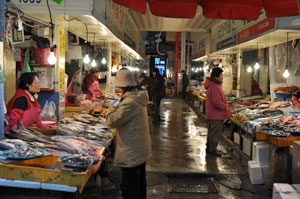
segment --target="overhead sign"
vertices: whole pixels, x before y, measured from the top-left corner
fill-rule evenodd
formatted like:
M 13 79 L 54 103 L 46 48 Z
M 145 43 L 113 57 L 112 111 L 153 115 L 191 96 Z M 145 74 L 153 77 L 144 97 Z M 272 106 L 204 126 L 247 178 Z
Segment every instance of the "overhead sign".
M 211 45 L 211 52 L 215 52 L 216 51 L 224 48 L 229 47 L 236 44 L 236 35 L 237 31 L 236 24 L 237 21 L 235 20 L 227 20 L 223 22 L 212 28 Z
M 206 53 L 205 48 L 206 50 L 206 35 L 204 34 L 200 39 L 200 40 L 194 42 L 192 48 L 192 56 L 196 58 L 204 56 Z
M 275 28 L 276 26 L 276 19 L 274 18 L 267 18 L 263 20 L 241 31 L 237 34 L 237 43 L 241 43 L 245 41 L 249 40 L 257 36 L 270 30 Z

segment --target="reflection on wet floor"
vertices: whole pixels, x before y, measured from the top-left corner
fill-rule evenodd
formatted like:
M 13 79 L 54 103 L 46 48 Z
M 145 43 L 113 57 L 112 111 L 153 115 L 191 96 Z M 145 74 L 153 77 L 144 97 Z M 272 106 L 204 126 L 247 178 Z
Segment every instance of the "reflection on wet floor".
M 161 107 L 162 122 L 156 124 L 150 125 L 150 129 L 152 142 L 152 157 L 148 163 L 147 171 L 167 173 L 177 172 L 215 174 L 237 174 L 243 172 L 235 166 L 236 162 L 227 158 L 221 157 L 217 157 L 213 155 L 207 155 L 205 151 L 206 147 L 206 139 L 207 131 L 205 119 L 198 117 L 185 101 L 178 98 L 169 98 L 163 100 Z M 221 145 L 219 148 L 223 150 L 225 157 L 226 155 L 225 147 Z

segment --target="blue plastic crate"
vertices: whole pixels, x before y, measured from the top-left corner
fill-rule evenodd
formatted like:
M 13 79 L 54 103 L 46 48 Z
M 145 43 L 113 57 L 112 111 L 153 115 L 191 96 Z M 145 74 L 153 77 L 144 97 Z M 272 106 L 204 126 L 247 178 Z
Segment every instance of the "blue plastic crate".
M 277 98 L 281 98 L 285 100 L 289 98 L 292 98 L 293 94 L 291 93 L 277 93 L 275 92 L 276 99 Z

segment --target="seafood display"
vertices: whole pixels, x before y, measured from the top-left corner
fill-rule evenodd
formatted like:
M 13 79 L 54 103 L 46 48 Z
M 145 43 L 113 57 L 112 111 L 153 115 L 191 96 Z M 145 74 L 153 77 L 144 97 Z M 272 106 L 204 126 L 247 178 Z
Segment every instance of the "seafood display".
M 17 145 L 16 148 L 8 150 L 3 152 L 3 155 L 10 157 L 17 157 L 15 158 L 24 157 L 31 157 L 44 155 L 42 154 L 44 153 L 27 145 Z
M 90 140 L 94 140 L 98 141 L 102 143 L 102 146 L 107 147 L 110 143 L 112 139 L 112 135 L 106 123 L 100 120 L 95 119 L 94 117 L 87 114 L 79 114 L 81 115 L 77 115 L 75 119 L 68 118 L 64 119 L 58 126 L 58 133 L 61 135 L 68 136 L 83 137 Z M 87 122 L 82 122 L 85 121 Z
M 81 137 L 77 137 L 73 139 L 72 138 L 66 139 L 62 139 L 56 140 L 55 144 L 49 145 L 45 145 L 43 148 L 48 152 L 52 154 L 58 155 L 75 154 L 86 156 L 90 157 L 94 162 L 98 162 L 101 158 L 95 153 L 97 148 L 93 146 L 87 139 Z
M 90 165 L 94 162 L 89 157 L 80 155 L 67 155 L 63 156 L 58 159 L 60 163 L 61 163 L 66 166 L 75 167 L 85 167 Z
M 17 129 L 12 129 L 10 134 L 8 135 L 11 137 L 13 137 L 18 139 L 22 139 L 22 140 L 30 142 L 34 141 L 43 143 L 52 144 L 53 142 L 54 141 L 50 138 L 37 131 L 30 128 L 24 127 L 20 120 L 19 120 L 17 125 Z

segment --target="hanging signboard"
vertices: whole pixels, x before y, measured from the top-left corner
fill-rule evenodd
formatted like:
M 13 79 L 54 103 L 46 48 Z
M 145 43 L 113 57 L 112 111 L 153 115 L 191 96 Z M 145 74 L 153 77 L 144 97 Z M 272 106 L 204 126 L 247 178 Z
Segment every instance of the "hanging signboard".
M 192 55 L 194 58 L 198 58 L 206 55 L 206 35 L 204 34 L 200 39 L 200 40 L 194 42 L 192 48 Z
M 75 15 L 86 15 L 90 14 L 93 10 L 93 0 L 64 0 L 59 4 L 51 0 L 49 0 L 49 5 L 51 9 L 52 14 Z M 18 8 L 24 12 L 24 13 L 37 14 L 43 14 L 48 13 L 47 3 L 46 0 L 6 0 L 6 5 L 11 5 Z
M 236 26 L 236 20 L 227 20 L 225 21 L 220 23 L 212 28 L 211 47 L 211 52 L 215 52 L 215 51 L 219 50 L 232 46 L 236 44 L 236 35 L 237 31 Z
M 59 28 L 59 61 L 58 59 L 59 65 L 58 63 L 59 71 L 59 116 L 61 120 L 64 117 L 65 113 L 65 95 L 64 90 L 66 81 L 65 83 L 65 31 L 63 28 Z
M 252 39 L 257 36 L 270 30 L 274 29 L 276 26 L 276 19 L 274 18 L 266 18 L 259 22 L 237 33 L 237 43 L 241 43 L 248 40 Z

